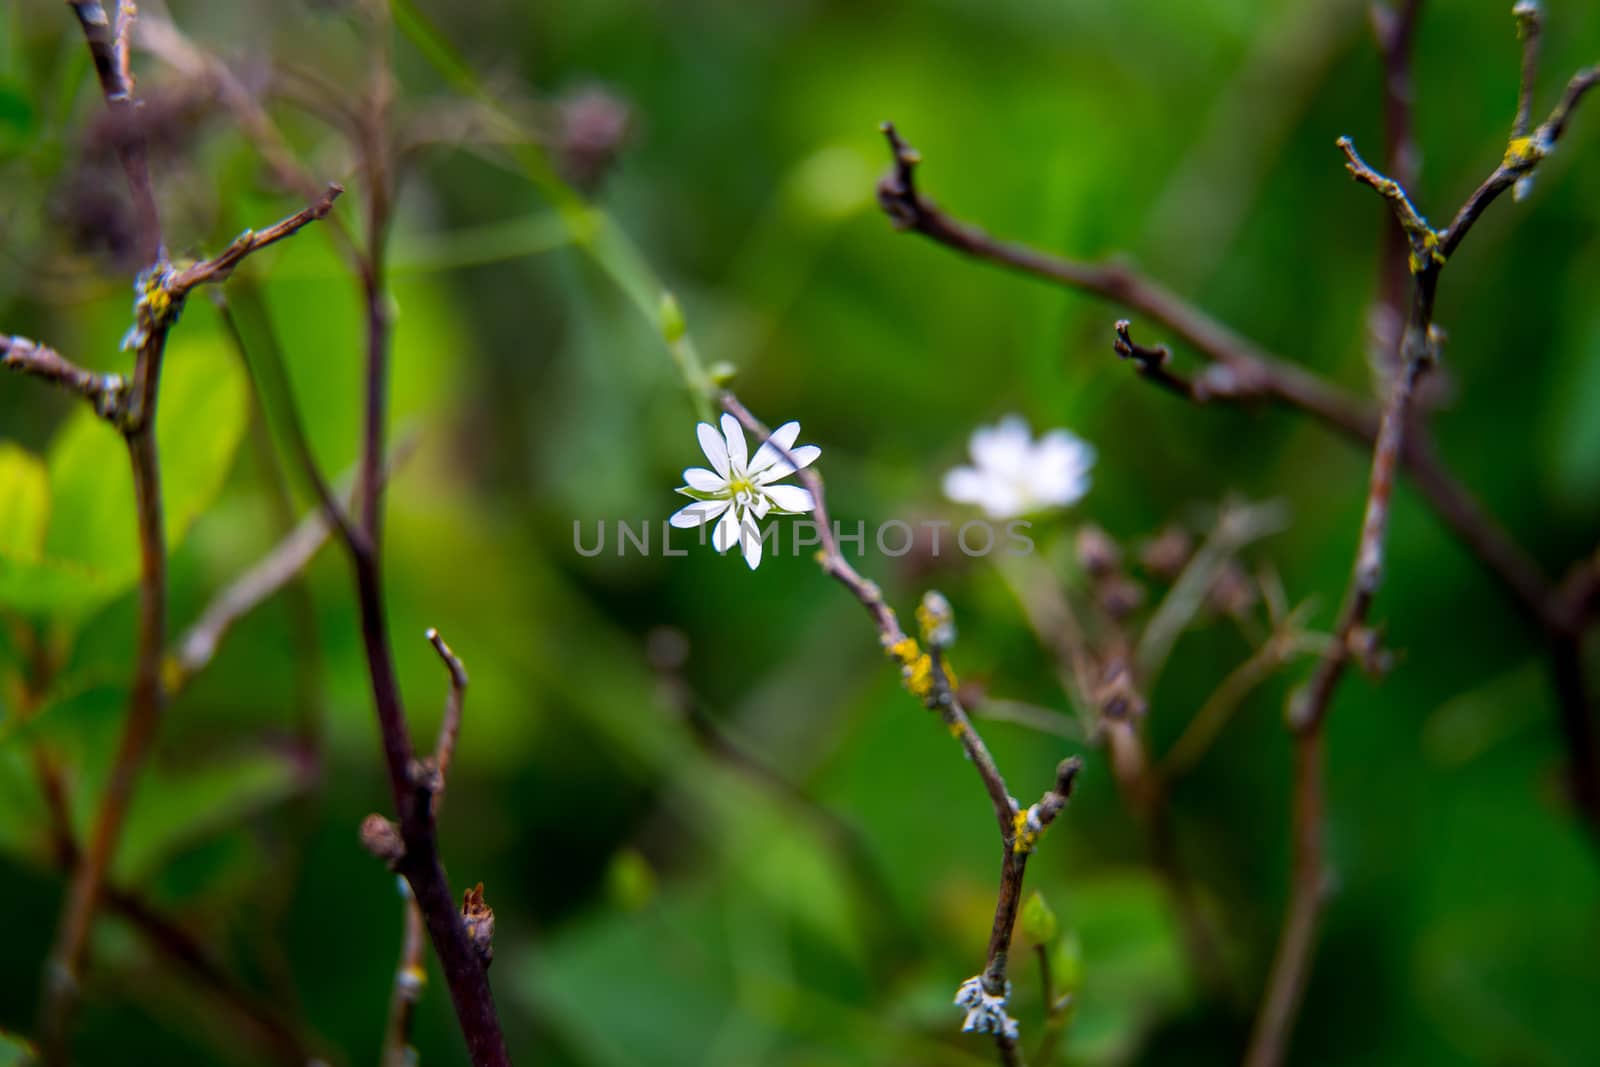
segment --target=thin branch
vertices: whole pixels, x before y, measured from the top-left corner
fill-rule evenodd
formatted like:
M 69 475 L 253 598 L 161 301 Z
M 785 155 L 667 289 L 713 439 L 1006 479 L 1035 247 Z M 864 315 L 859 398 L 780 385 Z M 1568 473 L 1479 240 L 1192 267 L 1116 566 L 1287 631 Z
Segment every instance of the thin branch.
M 167 285 L 173 299 L 181 299 L 193 289 L 204 284 L 216 284 L 225 281 L 245 258 L 258 251 L 293 235 L 311 223 L 326 218 L 331 211 L 334 203 L 345 190 L 338 182 L 330 182 L 320 196 L 304 208 L 262 231 L 247 230 L 234 240 L 222 253 L 177 272 Z
M 452 758 L 459 733 L 465 693 L 469 679 L 463 663 L 444 641 L 437 629 L 431 628 L 424 635 L 434 648 L 446 668 L 451 682 L 433 758 L 442 781 L 445 776 Z M 435 796 L 435 811 L 442 796 L 442 790 Z
M 1573 112 L 1587 93 L 1600 82 L 1600 65 L 1578 71 L 1571 79 L 1550 116 L 1528 136 L 1512 139 L 1501 162 L 1459 209 L 1447 229 L 1440 233 L 1440 251 L 1445 258 L 1452 254 L 1489 205 L 1506 190 L 1532 174 L 1540 162 L 1554 150 L 1565 131 Z
M 1389 203 L 1402 229 L 1413 241 L 1430 237 L 1436 238 L 1437 234 L 1412 204 L 1407 190 L 1396 181 L 1375 170 L 1363 160 L 1356 150 L 1350 137 L 1342 136 L 1335 142 L 1347 158 L 1346 168 L 1355 180 L 1368 185 Z
M 404 899 L 402 945 L 391 993 L 384 1043 L 380 1059 L 381 1067 L 415 1067 L 417 1056 L 411 1045 L 412 1022 L 416 1005 L 425 987 L 427 975 L 423 956 L 427 948 L 427 931 L 423 919 L 408 885 L 403 878 L 398 882 Z
M 1332 640 L 1306 689 L 1290 708 L 1289 719 L 1296 736 L 1292 826 L 1293 865 L 1289 904 L 1245 1061 L 1247 1067 L 1276 1067 L 1284 1062 L 1292 1030 L 1309 978 L 1328 879 L 1324 854 L 1324 745 L 1322 727 L 1337 685 L 1353 657 L 1359 630 L 1364 626 L 1383 574 L 1384 545 L 1394 478 L 1417 381 L 1432 362 L 1431 349 L 1408 346 L 1408 359 L 1392 388 L 1373 457 L 1361 534 L 1344 605 Z M 1439 264 L 1426 264 L 1417 281 L 1418 297 L 1406 335 L 1426 334 L 1431 330 L 1432 292 Z
M 409 886 L 401 879 L 404 912 L 402 947 L 391 994 L 385 1041 L 380 1061 L 386 1067 L 408 1067 L 416 1061 L 411 1047 L 412 1018 L 426 981 L 425 954 L 427 948 L 426 927 Z M 445 642 L 436 629 L 430 628 L 425 635 L 445 666 L 450 682 L 446 706 L 432 760 L 431 773 L 436 777 L 437 787 L 433 794 L 433 813 L 436 818 L 442 801 L 447 774 L 459 733 L 466 689 L 470 682 L 464 664 Z
M 333 531 L 324 508 L 307 513 L 291 531 L 261 559 L 216 594 L 197 618 L 175 643 L 168 661 L 168 681 L 173 693 L 183 688 L 193 677 L 208 666 L 224 638 L 239 621 L 299 576 L 327 543 Z M 415 438 L 407 438 L 395 449 L 383 471 L 385 480 L 408 459 L 414 448 Z
M 1179 635 L 1188 628 L 1203 605 L 1221 570 L 1240 550 L 1253 543 L 1287 528 L 1289 519 L 1286 506 L 1278 500 L 1257 504 L 1224 502 L 1211 533 L 1191 557 L 1151 616 L 1139 638 L 1134 657 L 1140 685 L 1147 690 L 1152 689 Z
M 1378 417 L 1365 401 L 1280 357 L 1269 355 L 1172 292 L 1119 263 L 1091 264 L 1067 259 L 994 238 L 979 228 L 946 215 L 916 190 L 913 171 L 921 157 L 902 140 L 891 123 L 883 127 L 892 149 L 895 169 L 878 184 L 879 203 L 899 228 L 913 230 L 957 252 L 1120 304 L 1154 321 L 1214 364 L 1194 384 L 1210 399 L 1268 399 L 1307 413 L 1349 440 L 1370 444 L 1377 437 Z M 1424 440 L 1412 439 L 1402 456 L 1406 470 L 1440 518 L 1503 585 L 1529 617 L 1542 622 L 1549 581 L 1440 464 Z
M 1321 913 L 1330 888 L 1324 855 L 1325 809 L 1325 735 L 1320 730 L 1295 733 L 1293 744 L 1290 895 L 1269 975 L 1265 998 L 1258 1012 L 1244 1067 L 1266 1067 L 1284 1062 L 1293 1025 L 1306 989 Z
M 233 114 L 242 132 L 265 162 L 277 182 L 309 201 L 319 196 L 324 187 L 301 162 L 258 98 L 220 58 L 202 50 L 168 18 L 154 17 L 140 20 L 139 42 L 142 47 L 190 80 L 210 85 Z M 328 221 L 347 256 L 356 257 L 355 241 L 345 223 L 338 215 L 331 215 Z
M 70 1034 L 89 938 L 139 774 L 160 722 L 168 698 L 162 673 L 167 623 L 167 560 L 159 459 L 154 424 L 164 346 L 188 291 L 195 285 L 224 278 L 245 255 L 290 234 L 326 211 L 339 189 L 330 185 L 326 200 L 269 229 L 261 240 L 240 241 L 217 258 L 179 272 L 162 262 L 159 224 L 141 136 L 135 129 L 119 149 L 139 216 L 142 248 L 155 263 L 142 274 L 132 337 L 136 350 L 132 381 L 113 417 L 126 442 L 131 466 L 140 556 L 139 600 L 135 666 L 127 716 L 86 848 L 76 867 L 47 966 L 40 1027 L 45 1064 L 55 1067 L 71 1060 Z M 116 23 L 109 22 L 100 3 L 71 3 L 79 19 L 110 109 L 126 118 L 136 105 L 127 63 L 127 35 L 134 8 L 119 3 Z
M 433 795 L 443 786 L 436 767 L 415 759 L 389 637 L 382 573 L 382 470 L 387 432 L 390 347 L 392 327 L 386 281 L 386 254 L 395 180 L 388 154 L 393 83 L 389 70 L 388 5 L 374 7 L 374 60 L 368 93 L 361 102 L 355 148 L 363 166 L 367 243 L 358 268 L 366 325 L 363 431 L 354 525 L 346 528 L 346 544 L 356 586 L 362 638 L 398 828 L 373 815 L 385 837 L 390 865 L 406 879 L 437 956 L 472 1062 L 479 1067 L 504 1067 L 510 1060 L 487 973 L 493 920 L 476 923 L 482 892 L 468 894 L 471 917 L 458 910 L 439 856 Z
M 100 417 L 111 420 L 124 401 L 129 385 L 120 375 L 95 373 L 73 364 L 51 348 L 22 337 L 0 335 L 0 366 L 43 380 L 78 394 L 90 403 Z
M 1294 858 L 1289 905 L 1246 1058 L 1247 1067 L 1273 1067 L 1284 1062 L 1292 1029 L 1308 982 L 1327 882 L 1324 852 L 1324 745 L 1322 728 L 1338 683 L 1362 643 L 1362 632 L 1383 575 L 1384 549 L 1395 472 L 1401 461 L 1411 404 L 1419 379 L 1436 361 L 1433 315 L 1438 278 L 1450 255 L 1485 208 L 1500 192 L 1531 172 L 1554 145 L 1572 108 L 1600 75 L 1600 68 L 1576 76 L 1550 119 L 1529 138 L 1513 140 L 1500 166 L 1458 211 L 1448 231 L 1440 235 L 1427 226 L 1399 184 L 1375 172 L 1362 161 L 1347 138 L 1339 139 L 1351 172 L 1390 202 L 1413 244 L 1414 297 L 1402 345 L 1405 362 L 1389 393 L 1375 442 L 1363 524 L 1352 571 L 1334 638 L 1301 696 L 1291 706 L 1289 718 L 1296 735 L 1296 763 L 1292 826 Z M 1559 640 L 1554 651 L 1558 689 L 1582 688 L 1581 676 L 1574 678 Z M 1569 754 L 1580 768 L 1593 754 L 1577 746 Z M 1548 621 L 1557 617 L 1549 602 L 1542 605 L 1539 618 Z M 1568 736 L 1569 745 L 1581 745 L 1585 738 Z M 1587 772 L 1575 769 L 1575 782 Z
M 1142 377 L 1175 394 L 1189 400 L 1197 399 L 1195 384 L 1171 371 L 1167 368 L 1171 358 L 1171 351 L 1164 345 L 1149 347 L 1134 342 L 1130 335 L 1131 322 L 1125 319 L 1116 321 L 1113 350 L 1121 358 L 1134 360 L 1137 371 Z
M 957 736 L 981 777 L 1003 834 L 1009 832 L 1016 806 L 993 759 L 954 693 L 945 670 L 936 660 L 922 665 L 915 640 L 905 635 L 892 608 L 887 605 L 878 586 L 857 573 L 840 550 L 827 509 L 822 480 L 813 470 L 794 463 L 791 452 L 773 443 L 796 470 L 795 475 L 815 501 L 813 517 L 821 544 L 818 560 L 825 573 L 839 581 L 862 604 L 872 618 L 882 647 L 906 668 L 926 670 L 926 693 L 933 694 L 933 687 L 942 685 L 949 698 L 942 706 L 943 716 L 952 733 Z M 770 440 L 770 430 L 745 408 L 732 393 L 723 393 L 720 404 L 763 444 Z
M 978 772 L 993 808 L 1003 845 L 1001 883 L 985 968 L 958 991 L 957 1004 L 968 1010 L 966 1029 L 993 1033 L 1002 1064 L 1017 1067 L 1023 1063 L 1014 1020 L 1004 1013 L 1010 990 L 1006 972 L 1011 937 L 1017 917 L 1026 859 L 1040 836 L 1066 804 L 1082 761 L 1074 756 L 1059 765 L 1056 786 L 1036 804 L 1023 811 L 1009 793 L 997 765 L 956 694 L 943 653 L 955 634 L 948 603 L 936 593 L 926 594 L 918 613 L 926 651 L 904 632 L 877 585 L 861 577 L 841 554 L 827 509 L 822 481 L 813 469 L 800 466 L 787 448 L 771 441 L 771 431 L 730 392 L 721 394 L 720 405 L 763 445 L 771 443 L 788 462 L 814 501 L 813 517 L 822 547 L 817 558 L 824 572 L 842 584 L 868 610 L 883 649 L 900 664 L 907 688 L 931 710 L 937 711 Z
M 1283 635 L 1274 634 L 1253 653 L 1228 673 L 1189 721 L 1162 761 L 1159 773 L 1164 783 L 1186 774 L 1202 758 L 1250 693 L 1285 665 L 1289 658 L 1306 650 L 1282 639 Z
M 1422 0 L 1405 0 L 1398 11 L 1375 2 L 1371 9 L 1374 35 L 1378 43 L 1383 76 L 1385 164 L 1390 174 L 1407 189 L 1416 187 L 1421 167 L 1421 153 L 1414 136 L 1412 58 Z M 1377 291 L 1370 328 L 1374 344 L 1374 368 L 1385 383 L 1399 368 L 1399 337 L 1404 323 L 1411 276 L 1408 267 L 1410 244 L 1405 232 L 1397 226 L 1385 226 L 1380 253 Z
M 115 14 L 110 17 L 100 0 L 69 0 L 69 5 L 78 21 L 91 57 L 108 109 L 127 127 L 117 139 L 117 151 L 133 198 L 138 237 L 137 246 L 141 262 L 151 265 L 161 258 L 163 245 L 158 208 L 149 172 L 145 137 L 134 113 L 139 105 L 134 95 L 134 84 L 129 62 L 128 39 L 134 17 L 134 5 L 124 0 L 114 0 Z
M 1516 20 L 1518 34 L 1522 41 L 1522 66 L 1517 107 L 1511 134 L 1512 140 L 1528 134 L 1532 119 L 1542 32 L 1543 15 L 1538 0 L 1520 0 L 1513 8 L 1513 16 Z

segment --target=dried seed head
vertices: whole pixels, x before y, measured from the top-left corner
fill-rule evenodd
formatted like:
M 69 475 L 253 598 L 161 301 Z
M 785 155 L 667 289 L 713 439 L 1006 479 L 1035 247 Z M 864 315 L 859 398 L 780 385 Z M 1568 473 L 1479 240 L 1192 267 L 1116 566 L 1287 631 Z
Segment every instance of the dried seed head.
M 1079 564 L 1085 572 L 1094 577 L 1102 577 L 1111 573 L 1120 565 L 1123 555 L 1121 547 L 1100 526 L 1090 523 L 1079 528 L 1076 538 L 1076 553 Z
M 1190 534 L 1180 526 L 1170 525 L 1154 538 L 1145 542 L 1139 549 L 1139 558 L 1142 565 L 1152 576 L 1168 581 L 1175 579 L 1187 563 L 1193 551 L 1193 543 Z
M 373 812 L 364 819 L 360 828 L 360 842 L 367 851 L 393 869 L 404 855 L 406 850 L 398 825 L 379 814 Z
M 486 969 L 493 961 L 494 912 L 484 901 L 483 883 L 479 882 L 475 887 L 465 891 L 462 909 L 463 922 L 469 939 Z

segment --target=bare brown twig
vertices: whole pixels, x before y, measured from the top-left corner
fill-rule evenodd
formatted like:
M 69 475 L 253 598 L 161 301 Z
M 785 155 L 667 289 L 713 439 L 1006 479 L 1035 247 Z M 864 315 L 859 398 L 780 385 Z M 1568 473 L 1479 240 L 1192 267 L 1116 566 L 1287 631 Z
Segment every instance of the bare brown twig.
M 432 760 L 415 760 L 389 638 L 382 574 L 382 469 L 387 431 L 391 323 L 386 277 L 387 242 L 395 184 L 389 141 L 393 83 L 389 68 L 389 26 L 386 6 L 374 10 L 374 61 L 368 90 L 357 109 L 356 152 L 362 163 L 366 214 L 365 247 L 357 257 L 366 328 L 364 423 L 354 521 L 341 527 L 354 576 L 368 673 L 398 825 L 384 834 L 390 866 L 405 878 L 437 955 L 472 1062 L 479 1067 L 501 1067 L 511 1062 L 487 975 L 488 946 L 475 938 L 455 903 L 438 851 L 434 796 L 442 784 Z M 492 932 L 492 921 L 474 928 Z
M 127 391 L 127 384 L 121 376 L 113 374 L 99 374 L 80 367 L 67 360 L 52 348 L 18 336 L 0 336 L 0 366 L 37 378 L 79 394 L 90 403 L 102 418 L 112 418 L 123 402 Z
M 387 1028 L 381 1060 L 384 1067 L 407 1067 L 415 1061 L 410 1042 L 413 1013 L 425 984 L 426 925 L 409 888 L 403 880 L 404 912 L 402 946 L 391 995 Z M 445 710 L 432 758 L 432 771 L 437 780 L 437 790 L 433 795 L 433 811 L 435 818 L 442 802 L 448 769 L 459 733 L 466 689 L 469 681 L 464 665 L 435 629 L 430 628 L 425 635 L 445 666 L 450 682 Z
M 1574 78 L 1552 116 L 1529 137 L 1514 138 L 1498 168 L 1464 203 L 1446 232 L 1432 230 L 1412 204 L 1406 188 L 1364 163 L 1347 137 L 1338 140 L 1353 176 L 1388 200 L 1412 246 L 1410 268 L 1415 278 L 1411 311 L 1402 342 L 1403 368 L 1391 386 L 1375 444 L 1365 514 L 1350 581 L 1334 636 L 1304 692 L 1291 706 L 1289 720 L 1295 735 L 1295 780 L 1291 819 L 1293 861 L 1289 905 L 1246 1058 L 1247 1067 L 1275 1067 L 1283 1061 L 1309 976 L 1328 879 L 1325 855 L 1325 743 L 1322 728 L 1338 683 L 1361 643 L 1360 635 L 1382 579 L 1385 537 L 1395 472 L 1400 463 L 1412 400 L 1419 379 L 1437 360 L 1437 340 L 1432 319 L 1439 273 L 1482 212 L 1502 191 L 1530 174 L 1560 136 L 1568 113 L 1600 73 L 1588 70 Z M 1558 634 L 1553 654 L 1559 690 L 1584 692 L 1577 657 L 1566 652 L 1575 646 Z M 1571 737 L 1577 801 L 1588 772 L 1581 769 L 1593 759 L 1592 737 Z M 1534 68 L 1533 43 L 1524 52 L 1524 97 Z M 1547 624 L 1558 617 L 1548 595 L 1539 615 Z M 1518 127 L 1526 127 L 1525 100 L 1519 104 Z M 1525 7 L 1519 4 L 1517 17 L 1526 29 Z M 1564 698 L 1563 720 L 1571 725 Z M 1579 709 L 1587 732 L 1587 711 Z M 1596 813 L 1580 808 L 1591 819 Z
M 861 576 L 842 555 L 827 508 L 822 481 L 814 470 L 795 464 L 789 450 L 774 443 L 814 501 L 813 518 L 822 546 L 817 559 L 824 572 L 838 581 L 864 606 L 875 624 L 881 646 L 901 667 L 907 688 L 931 710 L 937 711 L 976 769 L 994 810 L 1003 846 L 1000 888 L 984 971 L 962 987 L 956 1003 L 969 1011 L 967 1029 L 993 1033 L 1001 1062 L 1011 1067 L 1024 1063 L 1014 1022 L 1004 1012 L 1010 989 L 1007 971 L 1010 943 L 1018 913 L 1027 856 L 1067 802 L 1082 761 L 1075 756 L 1059 764 L 1056 786 L 1025 811 L 1012 798 L 993 758 L 955 692 L 943 653 L 955 634 L 948 603 L 936 593 L 927 593 L 918 612 L 926 652 L 903 630 L 877 585 Z M 731 393 L 722 393 L 720 403 L 761 445 L 771 442 L 771 431 Z
M 894 169 L 879 185 L 879 202 L 898 228 L 914 230 L 954 250 L 997 265 L 1104 298 L 1149 317 L 1212 363 L 1193 383 L 1197 399 L 1244 401 L 1263 398 L 1307 413 L 1348 440 L 1370 444 L 1377 436 L 1378 418 L 1365 401 L 1280 357 L 1269 355 L 1172 292 L 1120 263 L 1082 263 L 995 238 L 975 226 L 950 217 L 918 192 L 914 179 L 920 156 L 901 139 L 891 123 L 883 126 L 894 155 Z M 1403 452 L 1404 467 L 1440 518 L 1504 586 L 1531 619 L 1543 620 L 1550 582 L 1440 464 L 1426 440 L 1413 437 Z
M 41 1029 L 45 1062 L 58 1065 L 68 1060 L 70 1028 L 78 981 L 106 873 L 114 856 L 135 785 L 168 698 L 162 669 L 166 640 L 166 549 L 159 463 L 154 422 L 161 364 L 167 337 L 191 288 L 224 279 L 246 255 L 293 233 L 323 214 L 342 189 L 330 185 L 325 200 L 268 229 L 259 239 L 241 240 L 220 256 L 178 272 L 162 265 L 147 271 L 136 313 L 136 356 L 131 388 L 118 393 L 119 403 L 110 415 L 126 441 L 132 467 L 140 550 L 139 621 L 135 670 L 128 713 L 87 847 L 78 863 L 49 963 Z

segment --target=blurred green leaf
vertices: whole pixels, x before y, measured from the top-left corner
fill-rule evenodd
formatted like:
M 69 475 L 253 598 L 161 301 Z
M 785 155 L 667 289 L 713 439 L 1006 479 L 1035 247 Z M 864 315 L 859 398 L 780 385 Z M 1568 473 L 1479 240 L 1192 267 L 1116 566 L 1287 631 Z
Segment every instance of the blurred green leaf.
M 0 1030 L 0 1067 L 21 1067 L 32 1062 L 35 1055 L 33 1046 L 19 1037 Z
M 614 906 L 625 912 L 636 912 L 646 907 L 654 897 L 657 887 L 656 875 L 647 858 L 635 848 L 624 848 L 615 854 L 607 872 L 607 896 Z
M 132 485 L 126 446 L 117 433 L 85 407 L 70 416 L 51 444 L 48 459 L 48 522 L 39 556 L 33 563 L 0 570 L 0 600 L 22 610 L 55 610 L 66 616 L 79 616 L 130 588 L 137 579 L 139 558 Z M 187 323 L 174 332 L 167 354 L 156 424 L 160 455 L 165 528 L 169 552 L 177 550 L 193 522 L 219 493 L 246 426 L 247 389 L 241 368 L 215 332 L 197 329 Z
M 184 769 L 157 768 L 148 773 L 131 807 L 115 867 L 119 877 L 136 883 L 177 852 L 215 834 L 237 826 L 242 821 L 283 801 L 309 784 L 309 766 L 292 752 L 266 750 L 227 756 L 199 767 Z
M 1177 923 L 1164 888 L 1155 877 L 1142 871 L 1093 877 L 1070 885 L 1065 910 L 1067 921 L 1082 944 L 1082 984 L 1069 1042 L 1075 1056 L 1090 1062 L 1108 1062 L 1123 1059 L 1135 1049 L 1150 1025 L 1179 1006 L 1189 994 Z
M 39 556 L 49 511 L 49 492 L 46 470 L 40 460 L 16 445 L 0 440 L 0 575 L 10 563 L 34 563 Z
M 1029 940 L 1038 945 L 1049 945 L 1056 937 L 1059 931 L 1058 920 L 1041 893 L 1035 890 L 1029 896 L 1024 905 L 1020 919 L 1021 931 Z

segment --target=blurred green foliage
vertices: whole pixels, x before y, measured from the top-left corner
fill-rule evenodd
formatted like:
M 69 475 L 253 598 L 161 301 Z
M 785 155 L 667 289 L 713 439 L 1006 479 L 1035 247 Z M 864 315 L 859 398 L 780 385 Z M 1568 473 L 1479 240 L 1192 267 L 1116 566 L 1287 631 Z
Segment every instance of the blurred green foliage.
M 663 520 L 681 469 L 699 462 L 690 404 L 659 333 L 657 285 L 674 289 L 703 360 L 735 363 L 740 396 L 765 420 L 801 419 L 841 521 L 961 517 L 937 491 L 973 427 L 1010 411 L 1086 436 L 1101 453 L 1091 493 L 1072 515 L 1037 527 L 1043 560 L 1076 592 L 1067 544 L 1086 518 L 1128 544 L 1235 492 L 1287 501 L 1294 526 L 1251 551 L 1328 625 L 1355 546 L 1365 457 L 1299 416 L 1183 405 L 1139 383 L 1109 353 L 1115 308 L 984 267 L 892 231 L 872 206 L 887 117 L 924 153 L 924 191 L 990 231 L 1087 258 L 1122 253 L 1264 345 L 1359 390 L 1369 388 L 1365 334 L 1384 208 L 1345 175 L 1333 138 L 1380 145 L 1379 72 L 1358 0 L 1042 4 L 1026 1 L 421 3 L 471 72 L 541 122 L 574 91 L 599 84 L 630 105 L 630 143 L 596 198 L 605 220 L 551 198 L 527 156 L 480 144 L 453 123 L 462 85 L 439 56 L 395 40 L 402 115 L 439 131 L 407 174 L 394 235 L 394 423 L 419 446 L 391 482 L 387 576 L 401 678 L 418 740 L 437 727 L 446 680 L 421 633 L 439 626 L 473 679 L 441 832 L 455 889 L 483 880 L 498 923 L 493 980 L 519 1063 L 812 1065 L 992 1063 L 988 1042 L 960 1036 L 951 994 L 982 962 L 998 868 L 992 814 L 950 738 L 897 687 L 858 608 L 805 558 L 775 557 L 756 572 L 700 548 L 683 558 L 574 552 L 573 522 Z M 1592 1010 L 1600 979 L 1600 867 L 1558 794 L 1563 757 L 1538 636 L 1411 493 L 1400 490 L 1379 617 L 1402 662 L 1382 684 L 1352 678 L 1331 714 L 1330 847 L 1338 881 L 1295 1046 L 1295 1062 L 1582 1064 L 1600 1055 Z M 356 846 L 360 817 L 388 804 L 349 579 L 333 551 L 308 570 L 309 615 L 283 595 L 247 619 L 170 710 L 132 814 L 115 877 L 177 917 L 260 996 L 303 1015 L 340 1064 L 374 1060 L 402 929 L 392 878 Z M 65 767 L 81 834 L 115 745 L 132 657 L 135 550 L 126 456 L 108 428 L 42 384 L 6 375 L 0 396 L 0 1028 L 32 1032 L 42 963 L 61 893 L 32 759 L 43 748 Z M 1233 991 L 1204 990 L 1186 961 L 1175 914 L 1100 749 L 1090 749 L 1078 794 L 1030 864 L 1028 884 L 1054 912 L 1057 989 L 1075 991 L 1064 1048 L 1069 1063 L 1235 1061 L 1272 947 L 1285 893 L 1289 748 L 1279 710 L 1302 665 L 1255 695 L 1172 799 L 1176 843 L 1224 940 Z M 1600 118 L 1583 112 L 1526 204 L 1498 203 L 1444 276 L 1448 402 L 1435 418 L 1441 453 L 1549 572 L 1595 546 L 1600 529 Z M 115 173 L 96 172 L 86 131 L 103 108 L 77 30 L 58 4 L 26 0 L 0 13 L 0 324 L 98 370 L 126 372 L 131 269 L 91 238 Z M 281 536 L 278 468 L 245 375 L 209 303 L 196 298 L 174 333 L 160 411 L 175 630 Z M 1443 218 L 1499 159 L 1514 104 L 1518 57 L 1506 2 L 1425 5 L 1415 66 L 1422 211 Z M 354 463 L 360 427 L 360 294 L 324 227 L 250 260 L 318 458 L 331 474 Z M 260 1062 L 219 1008 L 110 915 L 102 921 L 79 1049 L 84 1063 Z M 868 558 L 860 565 L 906 611 L 930 584 L 952 597 L 961 627 L 956 666 L 998 697 L 1063 708 L 1055 673 L 991 562 Z M 204 109 L 155 163 L 171 251 L 198 254 L 292 209 L 228 114 Z M 170 4 L 177 25 L 248 73 L 275 59 L 355 92 L 372 42 L 347 4 Z M 809 809 L 698 747 L 647 653 L 666 636 L 687 651 L 681 674 L 731 736 L 858 834 L 866 856 L 853 856 Z M 1250 644 L 1220 621 L 1185 635 L 1150 702 L 1148 733 L 1161 752 Z M 1600 48 L 1600 7 L 1551 0 L 1539 105 Z M 1035 796 L 1076 743 L 1014 725 L 982 724 L 1015 793 Z M 272 112 L 318 178 L 349 178 L 349 153 L 313 115 L 277 100 Z M 423 1064 L 465 1063 L 443 986 L 434 976 L 416 1021 Z M 1026 930 L 1012 971 L 1025 1039 L 1041 1033 L 1045 1010 Z M 140 55 L 141 92 L 182 91 L 181 79 Z M 320 763 L 289 744 L 307 719 L 322 722 Z M 295 514 L 312 501 L 291 477 Z

